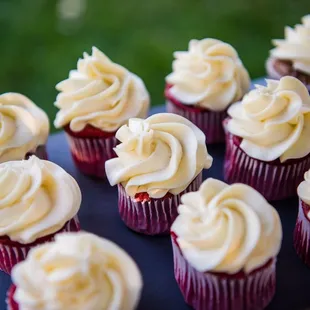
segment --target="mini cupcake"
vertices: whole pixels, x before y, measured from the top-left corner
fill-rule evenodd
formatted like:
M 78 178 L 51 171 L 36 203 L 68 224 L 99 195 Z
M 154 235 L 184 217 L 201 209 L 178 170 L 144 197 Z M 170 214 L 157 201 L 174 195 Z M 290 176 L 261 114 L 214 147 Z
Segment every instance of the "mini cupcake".
M 49 133 L 49 121 L 46 113 L 33 103 L 30 99 L 23 95 L 18 93 L 5 93 L 0 96 L 0 164 L 7 161 L 27 159 L 32 153 L 42 159 L 47 159 L 47 155 L 45 145 L 47 141 Z
M 211 167 L 212 157 L 208 154 L 205 142 L 205 136 L 202 131 L 188 120 L 175 114 L 162 113 L 153 115 L 145 120 L 139 119 L 131 119 L 128 124 L 121 127 L 116 134 L 116 138 L 122 142 L 115 149 L 117 157 L 106 162 L 106 169 L 107 177 L 111 185 L 118 184 L 119 196 L 119 211 L 122 219 L 128 227 L 135 231 L 150 235 L 169 234 L 170 227 L 176 216 L 181 194 L 198 189 L 202 181 L 202 169 Z
M 129 118 L 136 117 L 146 118 L 149 106 L 149 95 L 142 80 L 137 76 L 118 64 L 112 62 L 109 58 L 96 48 L 93 47 L 91 56 L 84 52 L 83 59 L 78 60 L 77 69 L 70 72 L 69 78 L 59 83 L 56 87 L 59 92 L 55 104 L 59 109 L 54 123 L 56 128 L 64 128 L 67 135 L 73 159 L 77 167 L 84 173 L 91 176 L 103 178 L 105 175 L 104 165 L 105 161 L 114 157 L 113 147 L 117 144 L 115 133 L 122 125 L 126 124 Z
M 299 185 L 297 190 L 299 198 L 299 210 L 295 228 L 294 233 L 294 245 L 297 253 L 302 260 L 306 264 L 310 267 L 310 169 L 304 174 L 304 181 Z
M 188 119 L 200 128 L 206 136 L 207 143 L 216 143 L 225 141 L 225 137 L 222 124 L 223 120 L 227 117 L 227 109 L 229 105 L 241 99 L 250 87 L 250 79 L 247 71 L 244 67 L 235 49 L 230 45 L 221 41 L 213 39 L 204 39 L 202 40 L 190 40 L 188 52 L 174 52 L 173 72 L 166 77 L 166 85 L 165 96 L 167 100 L 167 111 L 173 113 L 178 114 Z
M 79 231 L 79 225 L 77 215 L 81 202 L 81 195 L 80 190 L 75 180 L 61 168 L 55 164 L 47 161 L 41 160 L 33 155 L 29 160 L 17 161 L 13 161 L 0 164 L 0 270 L 10 273 L 13 266 L 17 263 L 25 259 L 29 250 L 39 244 L 52 241 L 57 233 L 69 231 Z
M 140 272 L 137 266 L 130 256 L 118 246 L 112 242 L 89 233 L 81 232 L 76 234 L 64 233 L 57 236 L 54 242 L 38 246 L 30 252 L 26 260 L 15 266 L 12 272 L 12 278 L 14 285 L 9 289 L 7 301 L 9 310 L 27 309 L 36 310 L 42 309 L 67 310 L 134 310 L 139 302 L 142 285 L 142 280 Z
M 279 81 L 267 80 L 267 87 L 256 85 L 256 89 L 251 91 L 242 101 L 231 106 L 228 111 L 230 118 L 225 121 L 226 133 L 226 150 L 224 176 L 225 180 L 231 183 L 241 182 L 249 185 L 256 189 L 268 200 L 277 200 L 296 195 L 296 188 L 303 178 L 303 173 L 310 168 L 310 146 L 309 142 L 310 130 L 310 97 L 306 88 L 297 78 L 286 76 Z
M 182 203 L 178 209 L 179 215 L 171 227 L 171 231 L 174 260 L 174 271 L 176 280 L 187 304 L 198 310 L 211 310 L 215 309 L 228 310 L 235 310 L 244 309 L 249 310 L 264 309 L 270 302 L 275 294 L 276 276 L 276 262 L 282 239 L 282 228 L 278 213 L 259 193 L 249 186 L 242 184 L 234 184 L 230 186 L 220 181 L 213 179 L 207 179 L 201 186 L 199 191 L 183 195 L 181 199 Z
M 272 41 L 275 47 L 275 48 L 270 51 L 270 56 L 266 63 L 267 74 L 274 79 L 279 79 L 284 76 L 289 75 L 297 78 L 306 85 L 306 86 L 310 92 L 310 15 L 307 15 L 302 18 L 302 24 L 297 24 L 294 28 L 288 27 L 285 28 L 285 39 L 278 39 Z

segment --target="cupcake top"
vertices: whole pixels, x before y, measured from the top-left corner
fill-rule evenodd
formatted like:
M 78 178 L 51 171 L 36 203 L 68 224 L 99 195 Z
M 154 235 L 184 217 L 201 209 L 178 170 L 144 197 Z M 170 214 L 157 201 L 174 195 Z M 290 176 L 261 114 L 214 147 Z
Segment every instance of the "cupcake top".
M 89 233 L 81 232 L 79 233 L 65 233 L 57 235 L 55 242 L 48 243 L 38 246 L 30 251 L 26 260 L 16 265 L 12 271 L 12 279 L 16 287 L 14 298 L 21 310 L 25 309 L 38 310 L 115 310 L 134 310 L 139 300 L 142 283 L 141 274 L 135 263 L 128 254 L 114 243 Z
M 291 61 L 294 69 L 310 75 L 310 15 L 307 15 L 302 18 L 302 24 L 298 24 L 293 28 L 286 26 L 285 29 L 285 39 L 278 39 L 272 41 L 275 46 L 270 52 L 271 57 L 283 60 Z
M 295 159 L 304 157 L 310 153 L 310 97 L 306 87 L 297 79 L 289 76 L 285 76 L 280 81 L 270 80 L 266 80 L 267 86 L 256 85 L 256 88 L 244 97 L 242 101 L 233 105 L 228 109 L 228 113 L 231 118 L 227 124 L 226 129 L 233 134 L 243 139 L 240 145 L 241 149 L 251 157 L 264 161 L 272 161 L 278 159 L 283 162 L 289 159 Z
M 300 183 L 300 184 L 297 189 L 298 195 L 301 200 L 308 205 L 310 205 L 310 170 L 308 170 L 304 175 L 304 181 Z M 310 218 L 310 214 L 308 214 L 308 218 Z
M 87 124 L 104 131 L 111 132 L 116 131 L 119 127 L 127 122 L 129 118 L 136 117 L 146 117 L 149 105 L 149 95 L 142 80 L 137 76 L 118 64 L 114 63 L 104 54 L 95 47 L 93 47 L 91 56 L 84 52 L 83 58 L 78 61 L 77 66 L 77 70 L 70 71 L 69 78 L 57 84 L 56 89 L 60 92 L 56 99 L 55 106 L 60 109 L 54 122 L 56 129 L 70 124 L 70 130 L 77 132 L 83 130 Z
M 116 137 L 121 143 L 114 149 L 118 157 L 106 162 L 106 174 L 111 185 L 122 183 L 128 195 L 134 197 L 136 193 L 145 192 L 152 198 L 160 198 L 169 193 L 176 195 L 182 192 L 204 168 L 208 169 L 212 164 L 212 158 L 208 153 L 205 142 L 205 136 L 201 130 L 188 120 L 176 114 L 163 113 L 153 115 L 145 120 L 139 119 L 133 119 L 129 120 L 129 124 L 121 127 L 116 133 Z
M 61 229 L 65 224 L 77 214 L 81 203 L 81 193 L 79 187 L 73 178 L 59 166 L 49 161 L 41 160 L 33 155 L 29 160 L 17 161 L 13 161 L 0 164 L 0 236 L 7 236 L 12 240 L 21 243 L 30 243 L 41 237 L 54 233 Z
M 30 99 L 23 95 L 18 93 L 5 93 L 0 96 L 0 163 L 7 161 L 24 159 L 26 154 L 29 152 L 33 152 L 39 145 L 44 145 L 47 140 L 49 132 L 49 121 L 46 113 L 33 103 Z
M 176 234 L 178 244 L 184 256 L 192 266 L 201 272 L 219 272 L 233 274 L 243 271 L 248 273 L 264 265 L 271 259 L 276 257 L 280 249 L 282 238 L 282 230 L 280 218 L 276 210 L 266 201 L 264 197 L 251 187 L 243 184 L 228 185 L 221 181 L 210 178 L 203 183 L 198 191 L 185 194 L 181 198 L 182 203 L 178 209 L 179 215 L 173 224 L 171 230 Z
M 207 38 L 207 39 L 190 41 L 188 51 L 178 52 L 174 53 L 175 60 L 173 62 L 173 72 L 166 77 L 166 82 L 173 86 L 168 90 L 174 98 L 186 105 L 194 105 L 214 111 L 223 111 L 232 103 L 241 99 L 249 88 L 250 84 L 250 79 L 247 71 L 243 65 L 235 49 L 230 45 L 219 40 Z

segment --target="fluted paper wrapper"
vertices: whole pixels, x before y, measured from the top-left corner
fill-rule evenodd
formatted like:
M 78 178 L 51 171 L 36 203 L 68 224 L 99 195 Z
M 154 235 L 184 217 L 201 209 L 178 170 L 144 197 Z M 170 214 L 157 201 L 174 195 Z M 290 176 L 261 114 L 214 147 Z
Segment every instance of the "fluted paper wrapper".
M 166 106 L 167 112 L 177 114 L 186 118 L 196 125 L 199 128 L 203 131 L 206 136 L 206 142 L 209 144 L 224 143 L 225 139 L 225 136 L 222 123 L 227 116 L 226 110 L 224 111 L 216 112 L 207 110 L 199 109 L 188 106 L 177 104 L 167 99 Z
M 248 274 L 243 273 L 239 273 L 235 275 L 231 275 L 220 273 L 207 273 L 199 272 L 189 264 L 182 254 L 173 234 L 172 241 L 174 261 L 174 271 L 175 277 L 186 303 L 196 310 L 257 310 L 264 309 L 271 301 L 275 293 L 276 283 L 276 259 L 272 259 L 264 266 Z
M 76 232 L 80 230 L 80 226 L 79 221 L 77 216 L 76 216 L 65 224 L 65 225 L 62 229 L 55 233 L 39 239 L 30 244 L 23 244 L 16 242 L 8 240 L 0 240 L 0 269 L 8 274 L 10 274 L 13 267 L 15 265 L 26 258 L 29 251 L 36 246 L 44 243 L 54 241 L 56 234 L 64 232 Z
M 149 200 L 139 201 L 132 197 L 128 196 L 124 188 L 121 184 L 118 185 L 119 205 L 119 212 L 122 220 L 129 228 L 137 232 L 148 235 L 152 235 L 169 234 L 171 226 L 178 214 L 177 208 L 179 205 L 181 196 L 185 193 L 198 190 L 202 182 L 202 173 L 200 173 L 187 188 L 181 193 L 177 195 L 173 195 L 157 199 L 150 198 Z
M 227 183 L 243 183 L 252 187 L 262 194 L 268 201 L 285 199 L 296 195 L 298 185 L 303 180 L 304 174 L 310 167 L 310 157 L 309 155 L 299 160 L 294 160 L 287 163 L 282 163 L 265 162 L 251 157 L 244 152 L 236 143 L 233 135 L 228 132 L 226 134 L 226 149 L 224 165 L 224 178 Z
M 116 155 L 113 149 L 117 144 L 117 140 L 114 136 L 94 138 L 75 137 L 66 132 L 67 140 L 68 140 L 72 156 L 76 166 L 80 171 L 86 175 L 101 178 L 105 178 L 106 175 L 105 170 L 105 162 L 110 159 L 115 157 Z
M 299 200 L 299 209 L 295 228 L 294 233 L 294 246 L 297 253 L 304 263 L 310 267 L 310 221 L 307 217 L 306 215 L 310 210 L 310 206 L 305 203 L 300 199 Z

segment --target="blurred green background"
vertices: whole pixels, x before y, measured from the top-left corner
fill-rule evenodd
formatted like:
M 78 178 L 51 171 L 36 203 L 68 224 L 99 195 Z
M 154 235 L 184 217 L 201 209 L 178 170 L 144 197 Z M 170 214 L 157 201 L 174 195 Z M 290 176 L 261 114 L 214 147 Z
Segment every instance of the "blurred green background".
M 52 120 L 57 110 L 53 105 L 57 93 L 55 89 L 56 83 L 66 78 L 69 70 L 75 68 L 77 60 L 85 50 L 90 52 L 93 44 L 106 53 L 112 60 L 121 64 L 142 77 L 151 95 L 153 105 L 163 103 L 164 77 L 170 72 L 173 51 L 187 49 L 188 41 L 192 38 L 214 37 L 226 41 L 235 47 L 248 70 L 252 78 L 264 75 L 264 62 L 271 47 L 270 39 L 283 37 L 284 25 L 293 25 L 300 22 L 300 18 L 310 12 L 310 0 L 259 0 L 255 1 L 245 0 L 123 0 L 116 1 L 95 0 L 0 0 L 0 24 L 1 40 L 0 57 L 1 61 L 0 80 L 0 92 L 14 91 L 23 93 L 47 111 Z

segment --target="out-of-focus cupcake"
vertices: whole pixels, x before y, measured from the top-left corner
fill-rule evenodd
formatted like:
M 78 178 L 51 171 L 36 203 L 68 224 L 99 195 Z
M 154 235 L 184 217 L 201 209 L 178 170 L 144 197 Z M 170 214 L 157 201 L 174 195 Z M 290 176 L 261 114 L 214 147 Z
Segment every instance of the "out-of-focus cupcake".
M 297 253 L 304 263 L 310 266 L 310 169 L 304 174 L 304 181 L 300 183 L 297 190 L 299 198 L 299 208 L 298 215 L 294 232 L 294 245 Z
M 7 161 L 27 159 L 32 153 L 42 159 L 47 159 L 46 147 L 45 145 L 47 141 L 49 133 L 49 121 L 45 112 L 33 103 L 30 99 L 23 95 L 18 93 L 5 93 L 0 96 L 0 164 Z
M 276 262 L 282 239 L 282 228 L 278 213 L 259 193 L 249 186 L 242 184 L 234 184 L 230 186 L 220 181 L 213 179 L 207 179 L 201 186 L 199 191 L 183 195 L 181 199 L 182 203 L 179 207 L 179 215 L 171 227 L 171 233 L 174 257 L 174 267 L 175 277 L 186 302 L 197 310 L 211 310 L 215 309 L 228 310 L 234 310 L 245 309 L 249 310 L 264 309 L 270 302 L 275 294 L 276 280 Z
M 198 189 L 202 181 L 202 170 L 210 167 L 212 163 L 212 158 L 208 153 L 205 142 L 205 136 L 202 131 L 188 120 L 176 114 L 163 113 L 153 115 L 145 120 L 139 119 L 131 119 L 128 124 L 121 127 L 115 135 L 121 142 L 115 149 L 117 157 L 106 162 L 106 169 L 107 177 L 111 185 L 118 184 L 119 198 L 119 211 L 122 219 L 129 228 L 138 232 L 151 235 L 162 234 L 168 234 L 172 223 L 177 215 L 177 207 L 180 202 L 180 194 Z
M 137 266 L 130 256 L 118 246 L 110 241 L 89 233 L 81 232 L 76 234 L 68 233 L 57 235 L 54 242 L 39 246 L 32 250 L 26 260 L 15 266 L 12 272 L 12 279 L 14 284 L 9 291 L 7 299 L 9 310 L 27 309 L 36 310 L 42 309 L 67 310 L 134 310 L 139 302 L 142 285 L 142 280 L 140 272 Z
M 208 144 L 213 143 L 224 142 L 225 138 L 222 123 L 227 116 L 227 109 L 231 104 L 240 100 L 248 90 L 250 85 L 250 79 L 247 71 L 244 67 L 235 49 L 230 45 L 219 40 L 213 39 L 204 39 L 202 40 L 190 40 L 188 52 L 174 52 L 173 72 L 166 77 L 166 87 L 165 92 L 167 111 L 181 115 L 188 119 L 200 128 L 204 132 Z
M 224 176 L 225 180 L 231 183 L 241 182 L 250 185 L 261 193 L 267 200 L 277 200 L 296 195 L 296 188 L 303 178 L 304 172 L 310 168 L 310 96 L 305 86 L 297 78 L 286 76 L 279 81 L 267 80 L 267 86 L 256 85 L 256 89 L 245 96 L 242 102 L 237 103 L 229 108 L 228 113 L 230 117 L 225 121 L 226 135 L 226 150 Z
M 105 177 L 105 172 L 104 167 L 105 161 L 115 156 L 113 149 L 117 143 L 115 136 L 115 132 L 123 125 L 127 123 L 129 118 L 136 117 L 146 118 L 149 106 L 149 95 L 142 80 L 137 76 L 118 64 L 112 62 L 109 58 L 96 48 L 93 47 L 91 56 L 84 52 L 83 58 L 78 60 L 77 70 L 70 71 L 69 78 L 57 84 L 56 88 L 60 92 L 56 99 L 55 105 L 60 109 L 56 116 L 54 123 L 56 128 L 64 128 L 68 138 L 72 155 L 76 165 L 82 172 L 88 175 L 98 177 Z
M 275 47 L 275 48 L 270 51 L 270 56 L 266 63 L 266 69 L 269 77 L 275 79 L 280 79 L 281 77 L 289 75 L 297 78 L 304 83 L 308 90 L 310 91 L 310 15 L 307 15 L 302 18 L 302 24 L 298 24 L 293 28 L 289 27 L 285 27 L 285 39 L 277 39 L 272 41 Z
M 81 195 L 80 190 L 75 180 L 60 167 L 55 164 L 48 161 L 41 160 L 32 155 L 28 160 L 18 161 L 13 161 L 0 164 L 0 270 L 10 273 L 13 266 L 20 261 L 24 260 L 30 249 L 41 243 L 52 241 L 57 233 L 68 231 L 77 231 L 80 229 L 77 215 L 81 202 Z

